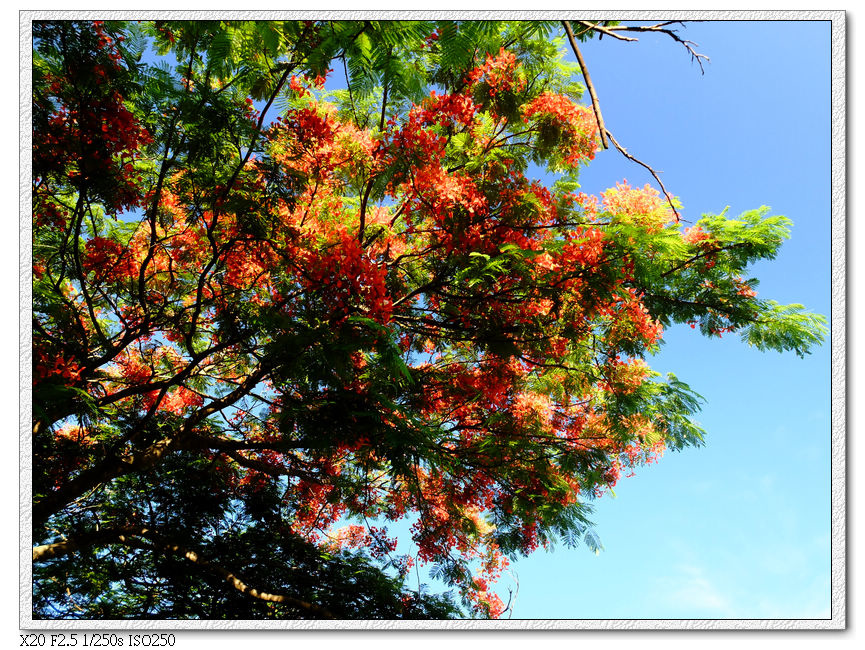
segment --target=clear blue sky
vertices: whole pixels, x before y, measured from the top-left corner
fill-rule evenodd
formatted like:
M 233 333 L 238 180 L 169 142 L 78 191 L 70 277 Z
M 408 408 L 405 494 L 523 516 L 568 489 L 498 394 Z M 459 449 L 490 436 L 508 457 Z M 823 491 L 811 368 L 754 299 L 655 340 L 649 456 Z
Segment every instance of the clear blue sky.
M 596 501 L 595 521 L 605 550 L 597 557 L 585 548 L 542 551 L 513 565 L 520 584 L 513 618 L 826 618 L 830 610 L 830 352 L 828 343 L 803 360 L 791 354 L 762 353 L 743 344 L 735 335 L 709 340 L 686 328 L 668 331 L 664 351 L 649 362 L 657 371 L 672 371 L 707 399 L 699 420 L 708 433 L 706 447 L 666 455 L 658 464 L 639 470 L 636 477 L 621 480 L 613 497 Z M 760 296 L 800 304 L 829 316 L 830 304 L 830 22 L 692 22 L 683 33 L 711 58 L 703 74 L 681 46 L 659 35 L 641 35 L 639 44 L 604 39 L 581 47 L 609 129 L 627 150 L 663 173 L 664 184 L 684 203 L 683 218 L 691 221 L 729 205 L 732 215 L 763 205 L 794 220 L 793 234 L 775 261 L 756 266 Z M 581 177 L 584 191 L 596 193 L 625 178 L 634 186 L 654 182 L 646 171 L 612 151 L 601 153 Z M 508 578 L 500 583 L 505 596 Z

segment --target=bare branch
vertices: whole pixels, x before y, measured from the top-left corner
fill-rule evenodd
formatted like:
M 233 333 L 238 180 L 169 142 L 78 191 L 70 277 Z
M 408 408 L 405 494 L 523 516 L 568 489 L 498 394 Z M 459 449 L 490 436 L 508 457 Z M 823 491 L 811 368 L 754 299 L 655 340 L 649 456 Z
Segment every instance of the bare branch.
M 684 26 L 684 21 L 666 21 L 652 25 L 625 25 L 605 26 L 585 21 L 574 21 L 586 28 L 622 41 L 638 41 L 637 38 L 626 37 L 615 32 L 627 32 L 660 33 L 665 34 L 684 46 L 690 55 L 692 61 L 696 61 L 701 70 L 701 74 L 705 74 L 702 60 L 709 61 L 709 57 L 696 51 L 697 43 L 680 37 L 675 30 L 668 27 L 676 24 Z
M 606 137 L 606 132 L 598 98 L 582 56 L 575 39 L 573 31 L 568 21 L 562 21 L 564 27 L 568 37 L 570 44 L 575 55 L 586 83 L 586 86 L 591 98 L 593 107 L 598 125 L 603 149 L 609 149 L 609 147 Z
M 518 576 L 514 571 L 509 570 L 508 573 L 514 581 L 516 585 L 516 590 L 508 589 L 509 595 L 507 604 L 505 608 L 501 614 L 508 613 L 508 619 L 511 619 L 513 614 L 513 605 L 518 595 L 520 586 Z
M 600 34 L 609 36 L 616 39 L 626 41 L 638 41 L 637 38 L 628 37 L 617 34 L 609 27 L 602 26 L 598 23 L 594 23 L 587 21 L 575 21 L 576 23 L 581 25 L 585 28 L 581 33 L 581 34 L 587 31 L 596 31 Z
M 665 187 L 658 174 L 652 167 L 630 154 L 627 150 L 618 143 L 609 131 L 605 132 L 616 148 L 627 158 L 647 169 L 655 179 L 663 192 L 669 204 L 671 209 L 675 215 L 677 222 L 681 221 L 681 217 L 676 209 L 671 196 Z
M 590 95 L 597 122 L 599 127 L 603 148 L 608 149 L 607 138 L 611 141 L 616 148 L 627 158 L 646 168 L 653 176 L 661 188 L 678 222 L 681 218 L 673 203 L 671 195 L 667 191 L 657 172 L 650 166 L 636 158 L 617 142 L 610 132 L 605 127 L 597 95 L 578 47 L 571 27 L 568 21 L 562 21 L 570 43 L 586 82 L 587 89 Z M 583 21 L 576 21 L 581 24 L 606 34 L 610 28 L 603 27 Z M 636 39 L 626 39 L 622 40 L 638 40 Z M 658 31 L 666 31 L 660 29 Z M 617 37 L 615 34 L 610 34 Z

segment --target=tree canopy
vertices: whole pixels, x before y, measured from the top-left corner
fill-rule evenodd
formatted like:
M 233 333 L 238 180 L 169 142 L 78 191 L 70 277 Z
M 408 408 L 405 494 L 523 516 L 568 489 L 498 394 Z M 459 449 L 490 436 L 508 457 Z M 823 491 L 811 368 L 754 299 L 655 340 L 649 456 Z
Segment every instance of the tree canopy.
M 737 216 L 708 214 L 687 226 L 668 191 L 619 183 L 597 197 L 580 192 L 578 172 L 609 144 L 626 152 L 606 129 L 577 45 L 588 38 L 640 29 L 610 21 L 277 21 L 33 22 L 33 612 L 39 618 L 394 618 L 499 617 L 507 608 L 493 586 L 510 559 L 554 543 L 595 545 L 590 504 L 633 468 L 685 446 L 702 444 L 698 394 L 674 375 L 660 376 L 647 362 L 672 324 L 685 323 L 707 336 L 737 333 L 749 345 L 804 355 L 825 336 L 824 317 L 758 296 L 750 265 L 774 257 L 790 231 L 791 221 L 762 207 Z M 456 590 L 441 596 L 411 590 L 406 576 L 419 564 Z M 402 554 L 388 525 L 405 521 L 418 553 Z M 672 35 L 698 63 L 702 57 L 665 22 L 654 29 Z

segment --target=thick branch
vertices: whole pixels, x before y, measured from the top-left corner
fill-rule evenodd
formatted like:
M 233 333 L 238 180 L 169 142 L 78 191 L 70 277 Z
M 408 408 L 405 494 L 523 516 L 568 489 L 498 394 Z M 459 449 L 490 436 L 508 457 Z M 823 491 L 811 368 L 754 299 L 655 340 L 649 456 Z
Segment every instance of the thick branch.
M 44 521 L 70 503 L 100 484 L 129 473 L 148 469 L 158 464 L 169 452 L 184 448 L 192 448 L 197 446 L 192 432 L 195 427 L 211 415 L 229 406 L 251 391 L 267 374 L 268 368 L 261 366 L 233 390 L 221 398 L 212 401 L 188 417 L 180 431 L 175 432 L 159 440 L 140 453 L 121 457 L 111 455 L 63 484 L 60 488 L 35 502 L 33 508 L 33 522 L 38 523 Z
M 248 458 L 235 451 L 227 450 L 223 450 L 225 454 L 237 463 L 242 466 L 270 476 L 275 479 L 292 473 L 288 469 L 277 467 L 266 462 L 255 459 Z
M 245 166 L 253 152 L 259 136 L 261 132 L 267 112 L 284 86 L 290 75 L 297 67 L 298 63 L 290 63 L 285 66 L 284 71 L 275 88 L 261 112 L 250 143 L 247 148 L 246 154 L 226 184 L 221 196 L 222 202 L 226 199 L 231 190 L 233 185 L 241 171 Z
M 166 453 L 177 448 L 178 439 L 169 437 L 158 441 L 139 454 L 124 457 L 110 456 L 66 482 L 57 490 L 34 502 L 32 516 L 34 525 L 42 522 L 81 496 L 103 483 L 132 472 L 146 470 L 158 463 Z
M 586 83 L 586 86 L 591 98 L 592 104 L 599 130 L 602 146 L 605 149 L 610 148 L 606 139 L 606 132 L 598 98 L 586 66 L 575 39 L 573 31 L 568 21 L 562 21 L 564 27 L 568 37 L 570 44 L 575 55 Z
M 39 562 L 66 555 L 80 549 L 102 543 L 122 543 L 130 546 L 141 547 L 138 537 L 147 539 L 160 551 L 173 553 L 181 556 L 205 570 L 225 580 L 230 586 L 249 597 L 260 600 L 293 606 L 320 618 L 335 619 L 334 615 L 326 608 L 289 596 L 264 592 L 247 585 L 229 570 L 205 560 L 194 551 L 185 547 L 169 542 L 148 528 L 140 527 L 127 527 L 115 529 L 108 529 L 78 536 L 61 542 L 33 547 L 33 562 Z
M 103 543 L 108 543 L 117 540 L 118 535 L 129 532 L 133 529 L 122 528 L 124 529 L 105 529 L 94 532 L 80 534 L 73 538 L 69 538 L 63 541 L 34 547 L 32 551 L 33 562 L 46 561 L 72 553 L 80 549 Z

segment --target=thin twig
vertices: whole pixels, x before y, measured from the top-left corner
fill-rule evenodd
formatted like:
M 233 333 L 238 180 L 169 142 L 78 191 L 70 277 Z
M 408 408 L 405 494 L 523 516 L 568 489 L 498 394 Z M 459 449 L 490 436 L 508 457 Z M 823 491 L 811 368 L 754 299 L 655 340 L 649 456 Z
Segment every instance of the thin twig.
M 346 80 L 346 85 L 349 93 L 349 97 L 354 117 L 355 124 L 359 124 L 359 121 L 353 96 L 352 85 L 347 68 L 346 56 L 343 52 L 343 55 L 341 56 L 344 68 L 344 72 Z
M 705 73 L 701 60 L 711 61 L 708 56 L 698 53 L 695 48 L 698 44 L 680 37 L 675 30 L 670 29 L 666 29 L 666 25 L 677 24 L 685 25 L 682 21 L 668 21 L 650 26 L 618 26 L 610 29 L 624 31 L 647 32 L 657 32 L 666 34 L 678 43 L 682 44 L 690 54 L 692 60 L 697 62 L 701 70 L 701 74 Z
M 623 36 L 615 32 L 650 32 L 666 34 L 678 43 L 682 44 L 691 56 L 691 60 L 697 62 L 701 70 L 701 74 L 704 74 L 703 60 L 710 61 L 709 57 L 696 51 L 697 43 L 680 37 L 675 30 L 667 27 L 675 24 L 684 25 L 684 21 L 667 21 L 651 25 L 625 25 L 603 26 L 585 21 L 575 21 L 587 28 L 623 41 L 638 41 L 638 39 Z
M 631 154 L 617 142 L 611 133 L 607 130 L 606 134 L 618 151 L 627 158 L 647 169 L 655 179 L 663 192 L 676 218 L 677 223 L 682 220 L 673 203 L 672 198 L 666 189 L 657 172 L 651 167 Z
M 512 578 L 516 584 L 516 590 L 512 591 L 509 587 L 509 595 L 508 602 L 505 608 L 502 613 L 503 615 L 506 611 L 508 614 L 508 619 L 511 619 L 513 614 L 513 605 L 519 592 L 519 580 L 517 574 L 513 571 L 508 570 L 508 573 Z
M 598 124 L 602 147 L 608 149 L 609 145 L 606 139 L 606 132 L 598 98 L 590 77 L 586 66 L 575 39 L 574 34 L 569 22 L 565 20 L 562 22 L 568 37 L 570 44 L 575 55 L 586 83 L 586 86 L 591 98 L 593 108 L 596 118 Z
M 385 124 L 388 89 L 388 80 L 387 69 L 385 69 L 383 76 L 383 95 L 379 126 L 379 131 L 383 132 Z M 390 47 L 388 54 L 388 65 L 390 62 L 393 51 L 393 47 Z
M 600 34 L 604 34 L 616 39 L 626 41 L 638 41 L 637 38 L 628 37 L 617 34 L 609 27 L 602 26 L 598 23 L 594 23 L 587 21 L 574 21 L 578 24 L 584 26 L 585 30 L 580 33 L 585 33 L 585 31 L 596 31 Z

